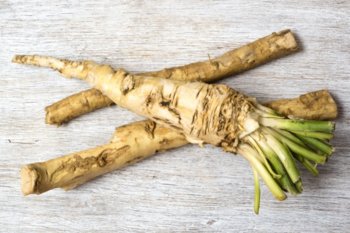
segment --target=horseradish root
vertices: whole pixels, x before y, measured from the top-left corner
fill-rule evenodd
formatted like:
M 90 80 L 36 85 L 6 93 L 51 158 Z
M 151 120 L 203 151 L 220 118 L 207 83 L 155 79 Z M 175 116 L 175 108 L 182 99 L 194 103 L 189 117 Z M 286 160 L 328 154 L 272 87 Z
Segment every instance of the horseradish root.
M 159 71 L 142 73 L 138 75 L 146 76 L 150 76 L 176 80 L 212 82 L 253 68 L 276 58 L 287 55 L 297 50 L 298 46 L 293 34 L 290 30 L 285 30 L 259 39 L 242 47 L 230 51 L 218 57 L 201 62 L 194 63 L 183 66 L 165 69 Z M 113 104 L 113 101 L 96 89 L 89 89 L 65 98 L 47 107 L 46 108 L 46 123 L 59 125 L 84 114 Z
M 150 121 L 140 121 L 117 128 L 110 143 L 91 149 L 56 158 L 45 162 L 29 164 L 22 167 L 21 171 L 22 191 L 24 195 L 33 194 L 39 194 L 55 188 L 71 189 L 96 177 L 130 164 L 134 163 L 150 156 L 157 152 L 181 146 L 187 144 L 184 136 L 180 133 L 175 132 Z
M 229 152 L 238 152 L 248 160 L 254 171 L 265 183 L 275 197 L 279 200 L 284 200 L 286 196 L 285 192 L 296 194 L 302 192 L 302 183 L 299 170 L 296 166 L 296 159 L 312 172 L 317 164 L 324 164 L 333 151 L 333 147 L 324 140 L 332 137 L 335 124 L 329 121 L 312 121 L 289 119 L 282 117 L 269 108 L 261 105 L 254 100 L 224 85 L 212 85 L 199 82 L 188 82 L 151 77 L 133 75 L 121 69 L 113 70 L 109 65 L 100 65 L 91 61 L 72 61 L 41 56 L 29 56 L 23 55 L 14 57 L 13 62 L 49 67 L 59 71 L 63 75 L 69 78 L 75 77 L 86 81 L 106 95 L 117 104 L 134 112 L 144 116 L 166 127 L 183 134 L 188 142 L 200 144 L 207 143 L 220 147 Z
M 267 106 L 272 108 L 278 113 L 287 116 L 291 118 L 314 119 L 327 120 L 336 118 L 338 113 L 336 104 L 330 93 L 326 90 L 317 91 L 308 93 L 302 95 L 298 98 L 290 99 L 283 99 L 271 102 L 266 104 Z
M 39 194 L 55 188 L 71 189 L 92 179 L 116 169 L 126 166 L 132 163 L 153 155 L 157 152 L 181 146 L 188 143 L 183 135 L 172 130 L 159 125 L 149 120 L 145 120 L 139 122 L 131 123 L 127 125 L 117 128 L 110 143 L 91 149 L 63 156 L 43 162 L 30 164 L 23 166 L 21 175 L 22 185 L 22 192 L 26 195 L 35 193 Z M 328 118 L 327 112 L 322 111 L 318 115 L 316 111 L 313 115 L 318 117 L 313 120 Z M 294 102 L 296 103 L 290 107 L 294 113 L 294 109 L 300 109 L 298 106 L 299 102 Z M 303 112 L 296 111 L 296 117 L 302 117 Z M 279 105 L 275 103 L 274 107 L 279 108 Z M 130 154 L 130 148 L 134 151 Z M 314 103 L 319 102 L 317 98 Z M 109 161 L 107 163 L 100 161 Z M 280 103 L 277 99 L 276 103 Z M 117 148 L 125 148 L 123 150 Z
M 299 98 L 287 99 L 282 99 L 269 102 L 264 105 L 270 107 L 280 114 L 291 118 L 327 120 L 331 120 L 336 118 L 338 113 L 336 104 L 330 93 L 326 90 L 320 90 L 301 95 Z M 91 112 L 91 109 L 96 109 L 100 106 L 105 106 L 110 105 L 111 100 L 106 96 L 101 94 L 101 92 L 94 88 L 86 90 L 65 98 L 45 108 L 46 114 L 46 123 L 60 125 L 65 122 L 67 122 L 85 113 Z

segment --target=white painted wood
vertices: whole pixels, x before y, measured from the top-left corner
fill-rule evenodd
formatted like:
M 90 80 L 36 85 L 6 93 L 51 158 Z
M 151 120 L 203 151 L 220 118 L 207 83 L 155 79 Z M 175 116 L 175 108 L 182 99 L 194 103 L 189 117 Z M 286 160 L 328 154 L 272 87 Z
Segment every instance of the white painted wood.
M 275 1 L 238 0 L 234 1 L 78 1 L 59 0 L 44 1 L 0 0 L 0 197 L 0 232 L 350 232 L 350 146 L 350 112 L 350 2 L 345 0 Z M 41 54 L 78 59 L 88 58 L 104 62 L 133 71 L 144 71 L 179 65 L 216 55 L 270 33 L 289 27 L 297 33 L 304 47 L 303 51 L 224 81 L 230 85 L 262 100 L 295 96 L 305 92 L 325 88 L 329 88 L 338 101 L 341 112 L 337 124 L 335 144 L 338 150 L 326 165 L 320 168 L 321 175 L 315 178 L 303 171 L 304 193 L 297 197 L 292 197 L 282 203 L 275 201 L 264 186 L 261 213 L 258 217 L 253 214 L 253 178 L 249 167 L 241 157 L 228 154 L 209 146 L 204 149 L 192 145 L 168 152 L 119 171 L 114 172 L 69 192 L 54 190 L 39 196 L 22 197 L 20 190 L 19 169 L 22 164 L 45 160 L 56 156 L 102 144 L 108 140 L 115 127 L 141 118 L 129 112 L 116 107 L 102 110 L 80 118 L 65 126 L 58 128 L 44 124 L 44 107 L 61 98 L 88 87 L 79 81 L 63 79 L 49 70 L 10 64 L 13 54 Z

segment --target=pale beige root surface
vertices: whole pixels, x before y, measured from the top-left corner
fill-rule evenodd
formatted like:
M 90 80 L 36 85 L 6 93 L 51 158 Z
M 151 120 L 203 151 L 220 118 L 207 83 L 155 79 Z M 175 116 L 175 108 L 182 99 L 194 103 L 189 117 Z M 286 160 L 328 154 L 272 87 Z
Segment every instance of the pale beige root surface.
M 147 77 L 132 75 L 121 69 L 113 70 L 109 65 L 99 65 L 91 61 L 84 61 L 80 62 L 74 61 L 56 59 L 51 57 L 33 56 L 15 56 L 14 62 L 50 67 L 57 70 L 67 77 L 75 77 L 85 80 L 107 95 L 119 105 L 135 112 L 178 132 L 184 133 L 187 141 L 200 144 L 205 142 L 214 145 L 222 147 L 227 151 L 235 152 L 238 144 L 238 139 L 242 132 L 247 133 L 252 132 L 260 127 L 254 115 L 255 103 L 250 99 L 224 85 L 212 85 L 199 82 L 188 82 L 165 79 L 153 77 Z M 249 124 L 245 123 L 249 120 Z
M 238 135 L 245 130 L 246 119 L 252 105 L 252 102 L 246 97 L 232 89 L 224 85 L 207 84 L 200 82 L 192 82 L 134 75 L 131 74 L 122 69 L 115 70 L 109 65 L 100 65 L 92 61 L 73 61 L 51 57 L 35 55 L 18 55 L 13 58 L 13 62 L 24 64 L 29 64 L 44 67 L 49 67 L 58 71 L 64 76 L 70 78 L 74 77 L 88 82 L 92 86 L 99 90 L 120 106 L 126 108 L 155 122 L 183 133 L 189 142 L 201 144 L 205 142 L 216 146 L 220 146 L 228 151 L 235 152 L 238 142 Z
M 82 91 L 73 95 L 67 97 L 45 108 L 46 113 L 45 122 L 48 124 L 55 124 L 60 125 L 73 119 L 79 116 L 97 109 L 108 106 L 114 104 L 111 100 L 96 89 L 90 89 L 88 90 Z
M 163 125 L 179 131 L 183 133 L 189 142 L 201 144 L 205 142 L 213 145 L 222 147 L 227 151 L 235 152 L 238 141 L 238 136 L 245 131 L 252 131 L 259 127 L 258 123 L 253 118 L 251 111 L 253 103 L 250 99 L 224 85 L 212 85 L 199 82 L 189 82 L 152 77 L 147 77 L 130 74 L 121 69 L 115 70 L 107 65 L 100 65 L 91 61 L 72 61 L 42 56 L 32 56 L 21 55 L 14 57 L 13 62 L 36 65 L 46 67 L 50 67 L 57 70 L 65 76 L 70 78 L 75 77 L 89 82 L 92 86 L 101 91 L 116 103 L 121 106 Z
M 238 135 L 245 130 L 245 123 L 248 118 L 247 114 L 251 111 L 252 103 L 247 97 L 224 85 L 212 85 L 199 82 L 188 82 L 158 78 L 132 75 L 120 69 L 115 71 L 109 66 L 100 66 L 89 63 L 80 65 L 78 70 L 84 70 L 83 75 L 79 78 L 87 80 L 91 85 L 100 90 L 116 103 L 120 106 L 125 108 L 165 126 L 184 133 L 189 142 L 201 144 L 205 142 L 213 145 L 223 147 L 225 150 L 234 152 L 238 142 Z M 67 75 L 65 68 L 61 71 Z
M 129 162 L 145 153 L 144 146 L 147 146 L 146 151 L 152 150 L 159 151 L 174 148 L 188 143 L 183 135 L 172 130 L 156 124 L 149 120 L 133 123 L 117 128 L 111 140 L 111 143 L 81 152 L 74 153 L 44 162 L 26 165 L 21 169 L 22 190 L 25 195 L 36 193 L 36 195 L 55 188 L 73 188 L 90 180 L 118 168 L 129 165 Z M 100 166 L 98 162 L 98 158 L 103 151 L 111 151 L 115 148 L 122 148 L 128 145 L 136 150 L 133 155 L 127 150 L 118 152 L 118 159 L 114 159 L 108 166 Z M 289 99 L 293 104 L 290 108 L 294 116 L 303 118 L 306 111 L 298 111 L 300 102 L 296 99 Z M 331 118 L 328 112 L 322 111 L 317 114 L 317 108 L 311 108 L 314 114 L 310 115 L 310 119 L 316 120 L 321 119 Z M 315 95 L 303 94 L 311 97 L 325 95 L 325 97 L 330 96 L 327 91 L 323 90 L 315 92 L 320 94 Z M 311 102 L 317 105 L 323 103 L 322 98 L 316 98 Z M 276 107 L 277 110 L 281 101 L 277 100 L 271 108 Z M 60 168 L 56 176 L 52 176 L 53 171 L 59 167 Z M 151 152 L 139 159 L 148 157 L 155 154 Z M 335 101 L 324 104 L 335 106 Z M 85 155 L 84 159 L 76 159 Z M 130 140 L 133 138 L 138 140 Z M 135 162 L 140 160 L 134 160 Z
M 298 98 L 290 99 L 283 99 L 270 102 L 266 104 L 268 107 L 272 108 L 277 112 L 282 115 L 287 116 L 290 118 L 315 119 L 324 120 L 328 120 L 335 119 L 338 114 L 337 106 L 335 102 L 330 93 L 326 90 L 317 91 L 308 93 L 302 95 Z
M 290 30 L 283 30 L 283 31 L 266 36 L 246 45 L 228 52 L 218 57 L 205 61 L 172 68 L 164 69 L 159 71 L 142 73 L 143 76 L 151 76 L 177 80 L 212 82 L 253 68 L 276 58 L 290 54 L 298 49 L 298 45 L 293 34 Z M 51 105 L 46 108 L 46 123 L 51 124 L 61 124 L 86 113 L 111 105 L 113 101 L 96 89 L 89 89 L 67 97 Z
M 22 191 L 24 195 L 33 194 L 39 194 L 55 188 L 71 189 L 96 177 L 130 164 L 134 163 L 150 156 L 157 152 L 181 146 L 187 144 L 184 136 L 150 121 L 141 121 L 117 128 L 111 142 L 108 144 L 91 149 L 56 158 L 45 162 L 29 164 L 22 167 L 21 171 Z

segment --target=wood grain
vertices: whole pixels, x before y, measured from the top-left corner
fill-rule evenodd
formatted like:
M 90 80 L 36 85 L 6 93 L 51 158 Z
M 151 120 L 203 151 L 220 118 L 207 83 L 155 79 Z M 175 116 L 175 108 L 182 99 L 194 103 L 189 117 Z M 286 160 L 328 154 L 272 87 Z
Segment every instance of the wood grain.
M 348 232 L 350 228 L 350 133 L 350 78 L 350 1 L 308 1 L 255 1 L 251 0 L 223 1 L 75 1 L 59 0 L 47 1 L 0 0 L 0 190 L 0 232 L 230 232 Z M 76 80 L 66 80 L 50 70 L 21 66 L 9 63 L 14 54 L 34 53 L 74 59 L 87 58 L 125 68 L 134 72 L 149 71 L 205 59 L 208 55 L 215 56 L 252 40 L 285 28 L 290 28 L 297 33 L 303 46 L 301 52 L 224 81 L 229 85 L 265 101 L 281 97 L 288 98 L 309 91 L 327 88 L 333 93 L 341 108 L 334 141 L 337 151 L 327 164 L 320 168 L 320 176 L 315 178 L 303 171 L 304 193 L 297 197 L 291 197 L 284 202 L 276 202 L 266 188 L 263 188 L 262 207 L 259 217 L 253 214 L 253 178 L 248 164 L 239 156 L 232 156 L 208 145 L 204 150 L 192 145 L 161 154 L 143 162 L 109 174 L 70 192 L 55 190 L 40 196 L 22 197 L 20 190 L 19 169 L 22 164 L 45 160 L 67 153 L 92 147 L 107 142 L 115 127 L 141 118 L 121 108 L 112 107 L 86 115 L 65 126 L 58 128 L 44 124 L 44 107 L 49 104 L 88 86 Z

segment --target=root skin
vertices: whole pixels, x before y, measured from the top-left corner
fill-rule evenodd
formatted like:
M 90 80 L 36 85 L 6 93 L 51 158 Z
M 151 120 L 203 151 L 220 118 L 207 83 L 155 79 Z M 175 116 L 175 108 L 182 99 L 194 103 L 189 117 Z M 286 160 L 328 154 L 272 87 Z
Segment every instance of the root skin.
M 182 146 L 188 143 L 183 135 L 158 125 L 150 121 L 141 121 L 117 128 L 111 142 L 107 144 L 91 149 L 56 158 L 45 162 L 29 164 L 22 167 L 21 171 L 22 191 L 24 195 L 33 194 L 39 194 L 55 188 L 71 189 L 94 178 L 122 167 L 142 160 L 158 152 Z
M 101 95 L 101 92 L 96 89 L 88 89 L 90 90 L 83 91 L 65 98 L 45 108 L 46 113 L 45 122 L 48 124 L 53 124 L 60 125 L 66 122 L 68 122 L 76 117 L 100 108 L 112 105 L 113 103 L 109 98 L 104 95 Z
M 197 143 L 208 143 L 222 147 L 228 151 L 234 152 L 237 145 L 237 139 L 245 126 L 244 122 L 248 115 L 253 104 L 250 99 L 223 85 L 210 85 L 198 82 L 185 82 L 152 77 L 145 77 L 130 74 L 121 69 L 113 70 L 109 65 L 99 65 L 90 61 L 79 62 L 39 56 L 16 56 L 13 62 L 50 67 L 57 70 L 66 77 L 76 77 L 87 81 L 92 85 L 106 94 L 119 105 L 146 117 L 170 129 L 164 128 L 165 132 L 170 131 L 175 135 L 181 135 L 181 144 L 173 146 L 169 145 L 166 149 L 183 145 L 188 142 Z M 129 163 L 140 160 L 163 149 L 159 146 L 142 157 L 142 153 L 149 150 L 149 143 L 145 142 L 144 136 L 140 136 L 143 145 L 148 145 L 143 149 L 139 149 L 136 157 L 110 169 L 105 169 L 89 173 L 84 178 L 82 174 L 66 183 L 54 186 L 40 190 L 38 183 L 45 183 L 44 174 L 32 164 L 24 168 L 22 174 L 27 174 L 28 179 L 23 178 L 24 193 L 40 193 L 55 187 L 72 188 L 88 180 Z M 52 172 L 44 171 L 50 182 L 54 179 L 52 174 L 57 174 L 62 170 L 77 171 L 76 163 L 80 164 L 81 155 L 72 154 L 76 160 L 68 159 L 66 163 L 61 164 Z M 103 167 L 108 166 L 109 153 L 98 150 L 94 156 L 87 157 L 91 163 Z M 152 125 L 143 126 L 143 130 L 154 138 L 156 134 L 152 124 L 157 128 L 157 124 L 150 122 Z M 121 149 L 125 150 L 116 153 L 125 158 L 124 153 L 134 147 L 124 143 L 124 147 L 113 148 L 117 150 Z M 122 133 L 124 138 L 131 138 L 132 133 L 137 131 L 136 138 L 140 134 L 136 129 L 126 134 Z M 105 146 L 111 147 L 123 141 L 114 138 L 111 143 Z M 158 144 L 168 144 L 168 138 L 162 139 Z M 80 153 L 92 154 L 91 149 Z M 31 191 L 28 187 L 34 186 Z M 34 175 L 33 170 L 37 171 Z M 138 140 L 134 140 L 136 144 Z
M 222 147 L 228 151 L 234 152 L 237 145 L 238 135 L 242 132 L 245 127 L 245 121 L 252 105 L 251 99 L 246 97 L 225 85 L 208 84 L 201 82 L 190 82 L 165 79 L 156 77 L 133 75 L 122 69 L 118 69 L 114 70 L 111 66 L 103 64 L 98 64 L 92 61 L 73 61 L 69 60 L 37 55 L 18 55 L 14 57 L 13 62 L 23 64 L 27 64 L 51 68 L 58 71 L 64 76 L 68 78 L 77 78 L 85 81 L 102 92 L 120 106 L 132 111 L 166 127 L 173 129 L 184 134 L 189 142 L 200 144 L 207 143 Z
M 338 114 L 337 106 L 335 102 L 330 93 L 326 90 L 321 90 L 312 92 L 301 95 L 299 98 L 289 99 L 282 99 L 265 104 L 269 107 L 274 109 L 278 113 L 282 115 L 288 116 L 290 118 L 299 118 L 311 120 L 313 119 L 326 120 L 331 120 L 336 118 Z
M 289 30 L 285 30 L 259 39 L 242 47 L 232 50 L 218 57 L 201 62 L 192 63 L 187 65 L 165 69 L 159 71 L 142 73 L 138 75 L 158 77 L 168 79 L 187 81 L 193 81 L 212 82 L 248 70 L 272 60 L 289 54 L 298 50 L 298 46 L 293 33 Z M 46 123 L 60 125 L 73 119 L 79 116 L 98 109 L 112 105 L 114 102 L 104 95 L 99 91 L 95 89 L 90 89 L 70 96 L 51 105 L 46 108 Z
M 196 82 L 184 82 L 151 77 L 145 78 L 141 76 L 132 75 L 122 70 L 113 70 L 110 66 L 97 64 L 89 61 L 78 62 L 37 56 L 15 56 L 14 61 L 19 63 L 39 65 L 44 65 L 56 69 L 66 77 L 71 77 L 75 76 L 87 81 L 109 95 L 113 99 L 121 106 L 127 108 L 169 128 L 158 127 L 161 132 L 158 136 L 157 124 L 147 121 L 142 122 L 143 126 L 139 130 L 132 128 L 133 124 L 119 128 L 117 132 L 117 137 L 113 138 L 112 143 L 93 149 L 69 155 L 42 163 L 25 166 L 22 171 L 23 190 L 24 194 L 35 193 L 40 193 L 56 187 L 69 189 L 105 173 L 121 167 L 129 163 L 135 162 L 156 153 L 156 151 L 168 149 L 184 145 L 188 142 L 200 144 L 204 142 L 223 147 L 225 150 L 234 152 L 237 145 L 235 140 L 242 129 L 244 120 L 253 104 L 246 97 L 223 85 L 212 85 Z M 93 164 L 87 169 L 75 164 L 85 164 L 85 158 Z M 106 151 L 114 151 L 122 148 L 129 148 L 122 151 L 107 153 Z M 116 154 L 122 161 L 114 162 Z M 173 135 L 167 138 L 164 133 Z M 133 130 L 124 130 L 130 127 Z M 172 144 L 174 138 L 176 143 Z M 181 134 L 183 132 L 186 137 Z
M 24 195 L 33 194 L 39 194 L 55 188 L 63 188 L 67 190 L 75 187 L 99 176 L 128 165 L 128 161 L 132 161 L 134 158 L 144 156 L 137 161 L 153 155 L 157 152 L 182 146 L 189 143 L 182 134 L 161 126 L 149 120 L 133 123 L 117 128 L 112 138 L 110 143 L 102 146 L 80 152 L 74 153 L 53 159 L 45 162 L 29 164 L 24 166 L 21 171 L 22 191 Z M 85 166 L 85 168 L 77 166 L 78 162 L 76 158 L 78 154 L 82 158 L 91 158 L 90 161 L 97 161 L 97 158 L 103 150 L 113 150 L 113 148 L 121 148 L 127 145 L 134 149 L 133 155 L 129 151 L 125 151 L 119 155 L 119 159 L 112 161 L 110 165 L 101 167 L 96 164 L 93 166 Z M 328 114 L 323 112 L 322 113 L 310 115 L 310 119 L 316 120 L 326 118 L 321 114 Z M 58 167 L 62 167 L 58 173 L 62 175 L 51 176 L 52 174 Z M 74 170 L 68 167 L 63 165 L 68 163 L 65 161 L 70 161 L 71 167 L 80 167 Z M 320 91 L 328 96 L 328 92 Z M 291 106 L 290 110 L 294 111 L 294 106 Z M 272 105 L 272 107 L 277 106 L 276 112 L 279 105 Z M 302 112 L 295 111 L 297 114 Z

